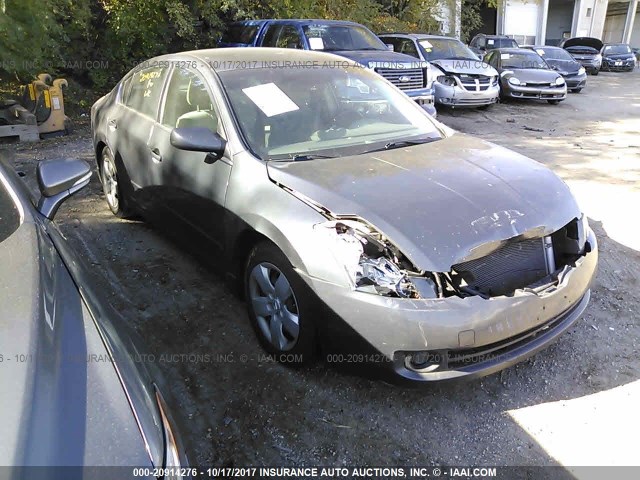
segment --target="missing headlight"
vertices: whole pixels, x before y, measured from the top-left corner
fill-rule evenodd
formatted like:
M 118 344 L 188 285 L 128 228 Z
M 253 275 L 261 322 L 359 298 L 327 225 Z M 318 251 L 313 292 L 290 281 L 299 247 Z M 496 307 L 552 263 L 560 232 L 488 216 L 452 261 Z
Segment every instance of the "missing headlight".
M 387 238 L 372 227 L 358 220 L 346 219 L 338 221 L 331 221 L 316 225 L 315 229 L 328 236 L 330 240 L 328 244 L 339 263 L 343 265 L 354 288 L 359 291 L 388 296 L 396 296 L 406 298 L 434 298 L 438 296 L 436 283 L 421 272 L 415 272 L 411 264 Z

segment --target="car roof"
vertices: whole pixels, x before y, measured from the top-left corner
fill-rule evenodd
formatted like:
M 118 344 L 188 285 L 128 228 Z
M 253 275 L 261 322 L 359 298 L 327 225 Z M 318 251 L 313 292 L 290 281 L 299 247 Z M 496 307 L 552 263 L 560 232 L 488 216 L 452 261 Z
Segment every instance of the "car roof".
M 531 49 L 535 48 L 538 49 L 552 49 L 565 50 L 560 47 L 556 46 L 544 45 L 525 45 L 527 46 L 522 46 L 522 48 L 526 48 Z
M 489 38 L 511 38 L 506 35 L 488 34 L 481 33 L 476 35 L 477 36 L 481 36 Z
M 186 59 L 197 59 L 209 65 L 218 72 L 223 71 L 242 69 L 254 69 L 276 64 L 282 65 L 284 62 L 299 63 L 313 62 L 317 63 L 326 62 L 340 62 L 340 65 L 351 64 L 356 65 L 356 62 L 344 57 L 329 53 L 295 49 L 263 47 L 247 47 L 245 48 L 214 48 L 173 53 L 154 58 L 142 63 L 141 65 L 152 64 L 159 60 L 168 61 Z
M 519 53 L 523 51 L 525 51 L 528 53 L 537 53 L 532 50 L 528 48 L 518 48 L 511 47 L 507 48 L 498 48 L 490 50 L 492 51 L 496 51 L 502 53 Z
M 262 24 L 267 22 L 274 23 L 296 23 L 302 25 L 316 24 L 339 25 L 355 25 L 362 26 L 360 23 L 344 20 L 311 19 L 260 19 L 258 20 L 247 20 L 234 22 L 230 25 L 255 24 Z
M 459 40 L 455 38 L 442 35 L 435 35 L 419 33 L 409 33 L 391 32 L 379 33 L 378 36 L 393 36 L 405 38 L 418 39 L 434 39 L 455 40 Z

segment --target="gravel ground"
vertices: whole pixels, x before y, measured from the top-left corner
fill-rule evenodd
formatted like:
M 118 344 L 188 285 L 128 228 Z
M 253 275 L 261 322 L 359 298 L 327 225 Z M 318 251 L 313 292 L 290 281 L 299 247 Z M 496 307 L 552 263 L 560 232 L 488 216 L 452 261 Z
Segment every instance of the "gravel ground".
M 583 318 L 559 341 L 530 360 L 492 376 L 469 382 L 404 389 L 344 374 L 324 364 L 294 371 L 264 359 L 246 317 L 244 306 L 220 278 L 203 267 L 199 259 L 174 245 L 145 223 L 119 220 L 110 214 L 95 175 L 89 187 L 68 201 L 58 213 L 57 222 L 74 247 L 94 268 L 96 277 L 116 308 L 140 332 L 171 383 L 186 435 L 195 453 L 195 463 L 230 466 L 268 465 L 584 465 L 639 464 L 637 446 L 640 363 L 638 356 L 640 248 L 637 207 L 640 203 L 640 92 L 638 71 L 631 74 L 604 73 L 590 78 L 588 87 L 559 105 L 517 102 L 497 105 L 486 111 L 442 111 L 439 119 L 451 127 L 504 145 L 547 164 L 567 181 L 583 205 L 598 236 L 601 261 L 590 304 Z M 72 155 L 94 163 L 86 118 L 76 119 L 76 133 L 69 137 L 47 140 L 34 145 L 4 146 L 32 186 L 38 160 Z M 161 354 L 195 354 L 183 360 Z

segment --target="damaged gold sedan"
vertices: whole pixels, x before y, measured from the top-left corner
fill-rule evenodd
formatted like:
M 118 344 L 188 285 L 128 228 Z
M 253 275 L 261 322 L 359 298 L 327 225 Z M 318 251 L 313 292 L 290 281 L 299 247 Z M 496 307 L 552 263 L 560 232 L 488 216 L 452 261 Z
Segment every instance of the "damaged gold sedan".
M 263 347 L 281 359 L 308 362 L 320 352 L 329 360 L 397 380 L 429 381 L 486 375 L 525 359 L 553 341 L 579 318 L 588 303 L 597 263 L 597 240 L 566 184 L 541 164 L 499 146 L 455 132 L 436 121 L 388 81 L 348 60 L 325 53 L 249 48 L 194 51 L 160 57 L 130 72 L 116 88 L 93 107 L 92 120 L 96 153 L 109 207 L 119 216 L 135 213 L 171 226 L 194 245 L 203 242 L 210 246 L 202 250 L 243 287 L 250 320 Z

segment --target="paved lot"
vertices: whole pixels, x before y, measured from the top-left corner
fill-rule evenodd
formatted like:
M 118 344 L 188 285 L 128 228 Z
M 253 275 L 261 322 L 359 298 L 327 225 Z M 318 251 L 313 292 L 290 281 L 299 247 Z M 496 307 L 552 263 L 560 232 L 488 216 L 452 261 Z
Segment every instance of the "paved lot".
M 554 345 L 530 360 L 498 374 L 473 382 L 430 386 L 419 390 L 403 389 L 347 375 L 325 365 L 296 371 L 265 361 L 250 328 L 242 304 L 217 276 L 204 268 L 198 258 L 178 248 L 145 223 L 119 220 L 110 214 L 95 176 L 89 188 L 64 204 L 57 219 L 68 238 L 93 267 L 99 282 L 124 317 L 142 334 L 173 387 L 198 464 L 243 466 L 261 464 L 324 464 L 545 465 L 638 464 L 637 433 L 640 429 L 640 383 L 639 334 L 640 222 L 637 212 L 640 196 L 640 72 L 629 74 L 606 73 L 590 78 L 588 88 L 559 105 L 515 103 L 497 105 L 487 111 L 442 112 L 439 119 L 451 127 L 508 146 L 550 166 L 569 183 L 588 214 L 599 238 L 601 263 L 591 303 L 583 319 Z M 72 154 L 93 162 L 88 134 L 82 131 L 74 136 L 11 149 L 17 167 L 33 182 L 34 161 Z M 191 354 L 182 359 L 162 354 Z

